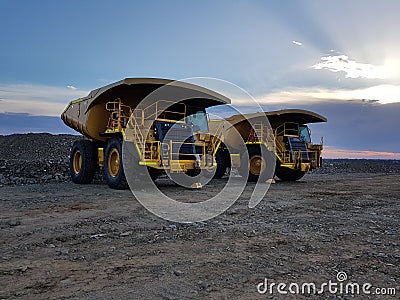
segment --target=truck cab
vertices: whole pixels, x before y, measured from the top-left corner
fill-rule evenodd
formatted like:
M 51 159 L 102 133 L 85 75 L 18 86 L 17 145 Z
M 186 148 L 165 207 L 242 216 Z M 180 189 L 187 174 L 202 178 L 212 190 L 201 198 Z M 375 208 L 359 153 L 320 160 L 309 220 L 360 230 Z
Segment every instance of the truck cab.
M 304 176 L 305 173 L 317 168 L 321 167 L 322 161 L 321 153 L 323 146 L 322 144 L 313 144 L 311 138 L 311 129 L 305 124 L 301 124 L 294 122 L 286 122 L 278 126 L 274 131 L 274 135 L 276 150 L 277 162 L 276 175 L 283 180 L 297 180 Z

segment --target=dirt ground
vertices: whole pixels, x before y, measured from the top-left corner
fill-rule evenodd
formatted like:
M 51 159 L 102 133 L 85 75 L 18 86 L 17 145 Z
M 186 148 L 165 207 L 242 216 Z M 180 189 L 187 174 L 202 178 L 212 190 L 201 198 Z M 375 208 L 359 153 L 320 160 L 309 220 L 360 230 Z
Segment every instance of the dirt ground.
M 350 282 L 371 283 L 373 287 L 396 288 L 396 296 L 358 295 L 359 299 L 398 299 L 400 292 L 400 202 L 400 174 L 353 173 L 349 174 L 308 174 L 302 180 L 292 183 L 278 182 L 273 184 L 262 202 L 254 210 L 247 207 L 247 199 L 254 185 L 249 184 L 240 199 L 225 213 L 209 221 L 191 224 L 172 223 L 154 216 L 140 205 L 129 190 L 115 191 L 102 184 L 76 185 L 69 182 L 0 187 L 0 299 L 237 299 L 316 298 L 309 295 L 282 295 L 277 292 L 259 294 L 256 286 L 267 278 L 269 282 L 297 283 L 337 281 L 337 272 L 345 272 Z M 183 198 L 191 199 L 213 193 L 224 184 L 224 180 L 213 180 L 211 184 L 198 191 L 183 189 L 171 183 L 161 184 L 165 193 L 179 194 Z M 319 298 L 349 298 L 353 295 L 338 294 L 334 295 L 326 291 Z

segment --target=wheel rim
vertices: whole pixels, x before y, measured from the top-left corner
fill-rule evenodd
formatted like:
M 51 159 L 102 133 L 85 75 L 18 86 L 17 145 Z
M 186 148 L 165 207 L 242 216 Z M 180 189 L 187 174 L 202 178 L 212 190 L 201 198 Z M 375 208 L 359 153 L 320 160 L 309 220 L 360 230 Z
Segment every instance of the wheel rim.
M 258 175 L 262 174 L 265 169 L 266 166 L 265 161 L 262 156 L 258 155 L 255 155 L 251 157 L 249 164 L 249 170 L 252 174 L 257 175 Z
M 116 177 L 117 177 L 119 172 L 120 166 L 120 156 L 118 150 L 115 148 L 113 148 L 110 152 L 108 158 L 108 170 L 110 175 L 115 178 Z
M 78 150 L 74 152 L 73 159 L 73 170 L 75 174 L 79 174 L 81 172 L 82 166 L 82 156 L 80 151 Z

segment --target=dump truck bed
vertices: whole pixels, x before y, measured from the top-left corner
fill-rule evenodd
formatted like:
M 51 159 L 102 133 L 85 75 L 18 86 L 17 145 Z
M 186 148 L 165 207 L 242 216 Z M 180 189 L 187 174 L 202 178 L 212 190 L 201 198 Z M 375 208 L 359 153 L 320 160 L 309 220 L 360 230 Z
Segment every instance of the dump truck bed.
M 61 117 L 65 124 L 89 138 L 95 140 L 104 141 L 105 137 L 100 134 L 106 130 L 110 112 L 106 110 L 106 103 L 119 98 L 124 104 L 130 106 L 133 111 L 146 97 L 152 97 L 153 101 L 164 100 L 169 100 L 168 97 L 172 99 L 178 96 L 183 104 L 186 101 L 190 101 L 191 106 L 206 108 L 210 106 L 230 103 L 229 99 L 219 94 L 205 88 L 195 85 L 183 82 L 166 79 L 156 78 L 125 78 L 125 79 L 91 91 L 88 96 L 72 101 L 71 101 L 62 114 Z M 158 95 L 157 93 L 160 87 L 164 87 Z
M 227 122 L 234 125 L 250 120 L 255 122 L 258 119 L 262 120 L 266 116 L 272 128 L 275 128 L 282 124 L 286 122 L 292 122 L 301 124 L 305 124 L 323 122 L 327 122 L 326 118 L 314 112 L 306 110 L 298 109 L 284 109 L 284 110 L 261 112 L 242 115 L 240 114 L 232 116 L 226 119 Z

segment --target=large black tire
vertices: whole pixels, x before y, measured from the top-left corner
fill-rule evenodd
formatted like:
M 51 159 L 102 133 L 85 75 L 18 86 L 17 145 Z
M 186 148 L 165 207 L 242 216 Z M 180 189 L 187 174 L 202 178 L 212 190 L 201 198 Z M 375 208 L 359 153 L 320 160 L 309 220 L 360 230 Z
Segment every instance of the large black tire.
M 91 183 L 93 179 L 94 175 L 98 168 L 97 161 L 97 150 L 93 141 L 87 140 L 76 140 L 71 148 L 69 164 L 70 171 L 70 175 L 73 182 L 79 184 L 84 184 Z
M 133 142 L 124 141 L 123 145 L 122 150 L 124 157 L 125 162 L 127 162 L 123 165 L 125 177 L 125 179 L 128 175 L 129 179 L 129 183 L 135 181 L 139 181 L 146 182 L 148 179 L 147 172 L 149 175 L 153 182 L 163 173 L 158 170 L 147 166 L 139 165 L 140 158 L 135 145 Z M 127 183 L 128 185 L 128 180 Z
M 153 181 L 154 182 L 161 174 L 162 173 L 158 172 L 155 170 L 149 167 L 147 167 L 147 170 L 150 176 L 150 177 Z
M 218 179 L 222 178 L 225 174 L 227 170 L 228 167 L 230 167 L 230 158 L 229 151 L 227 150 L 218 149 L 215 159 L 216 159 L 217 166 L 213 177 L 214 179 Z
M 273 152 L 266 150 L 264 158 L 261 154 L 260 146 L 253 145 L 248 147 L 248 157 L 249 161 L 245 161 L 242 154 L 241 161 L 241 165 L 238 173 L 242 176 L 248 176 L 248 181 L 250 182 L 265 181 L 269 179 L 273 178 L 275 171 L 275 166 L 272 162 L 275 162 L 276 158 Z M 266 163 L 270 162 L 272 163 Z
M 109 140 L 105 149 L 104 156 L 104 170 L 106 181 L 109 187 L 115 189 L 124 189 L 128 188 L 128 186 L 123 168 L 122 155 L 122 140 L 119 138 L 114 138 Z
M 296 181 L 302 178 L 305 174 L 305 172 L 297 170 L 293 170 L 285 167 L 278 167 L 276 171 L 276 176 L 283 181 Z

